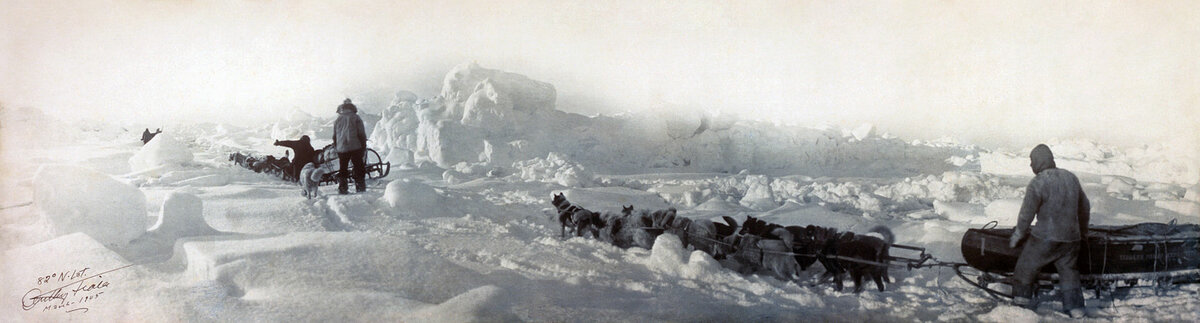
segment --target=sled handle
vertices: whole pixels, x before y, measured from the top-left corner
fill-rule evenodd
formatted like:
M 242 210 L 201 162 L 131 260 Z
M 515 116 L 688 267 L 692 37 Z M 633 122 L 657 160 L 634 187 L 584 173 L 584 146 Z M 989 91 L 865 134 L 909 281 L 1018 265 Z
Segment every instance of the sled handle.
M 992 221 L 991 221 L 983 226 L 981 229 L 987 230 L 988 229 L 993 229 L 997 227 L 998 225 L 998 221 L 994 221 L 996 220 Z

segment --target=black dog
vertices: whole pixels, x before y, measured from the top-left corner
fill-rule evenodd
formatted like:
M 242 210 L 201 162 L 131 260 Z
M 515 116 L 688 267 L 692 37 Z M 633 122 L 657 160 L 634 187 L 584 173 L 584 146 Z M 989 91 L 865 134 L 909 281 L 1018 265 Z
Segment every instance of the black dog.
M 712 222 L 714 227 L 715 235 L 711 244 L 711 249 L 707 251 L 717 260 L 722 260 L 734 252 L 733 243 L 733 238 L 736 237 L 739 226 L 735 220 L 728 216 L 721 216 L 726 223 Z M 705 250 L 698 247 L 696 248 L 699 250 Z
M 890 245 L 894 240 L 894 236 L 888 228 L 881 226 L 874 227 L 871 232 L 881 234 L 883 239 L 869 235 L 858 235 L 851 232 L 839 232 L 835 229 L 809 225 L 806 229 L 807 234 L 801 244 L 811 244 L 817 252 L 817 258 L 826 269 L 827 273 L 833 276 L 836 291 L 842 291 L 844 274 L 848 271 L 855 283 L 855 293 L 863 291 L 863 276 L 870 276 L 875 282 L 880 291 L 884 290 L 884 280 L 889 280 L 886 264 L 890 257 L 889 253 Z M 841 257 L 856 259 L 863 262 L 838 259 Z
M 760 219 L 748 216 L 739 233 L 743 235 L 753 235 L 760 236 L 766 239 L 774 239 L 783 241 L 785 245 L 790 246 L 798 265 L 804 270 L 816 262 L 817 258 L 814 256 L 816 252 L 809 243 L 802 243 L 807 237 L 807 232 L 804 227 L 794 226 L 783 226 L 776 224 L 767 222 Z
M 562 193 L 558 193 L 553 196 L 552 205 L 554 205 L 558 211 L 558 218 L 561 226 L 560 231 L 560 237 L 564 238 L 568 227 L 574 232 L 576 236 L 582 236 L 583 230 L 587 229 L 592 233 L 593 237 L 599 239 L 600 237 L 599 229 L 605 225 L 599 214 L 572 204 L 568 201 Z

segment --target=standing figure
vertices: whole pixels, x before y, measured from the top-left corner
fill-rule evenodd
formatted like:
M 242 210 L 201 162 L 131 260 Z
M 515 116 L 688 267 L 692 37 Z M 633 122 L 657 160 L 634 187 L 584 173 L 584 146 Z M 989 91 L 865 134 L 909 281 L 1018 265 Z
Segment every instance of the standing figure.
M 143 133 L 141 141 L 142 140 L 144 145 L 146 144 L 156 136 L 156 135 L 161 133 L 161 128 L 157 129 L 154 133 L 149 132 L 148 128 L 146 128 Z
M 356 192 L 362 192 L 366 191 L 364 156 L 367 138 L 363 121 L 357 114 L 357 107 L 348 98 L 337 108 L 338 117 L 335 123 L 333 135 L 333 148 L 337 152 L 340 166 L 339 187 L 339 194 L 348 194 L 347 178 L 349 173 L 347 167 L 349 163 L 353 162 L 353 175 L 356 186 Z
M 1051 150 L 1045 144 L 1039 144 L 1030 152 L 1031 166 L 1035 176 L 1027 186 L 1023 203 L 1019 213 L 1018 222 L 1010 241 L 1010 247 L 1017 248 L 1024 240 L 1024 248 L 1021 252 L 1014 270 L 1013 301 L 1016 306 L 1033 307 L 1032 299 L 1035 289 L 1036 277 L 1044 266 L 1053 263 L 1059 275 L 1059 287 L 1064 309 L 1073 318 L 1083 317 L 1085 313 L 1079 273 L 1077 263 L 1081 243 L 1085 243 L 1090 213 L 1090 203 L 1077 177 L 1069 171 L 1056 168 Z M 1036 223 L 1030 228 L 1036 214 Z
M 298 140 L 284 141 L 276 140 L 273 145 L 291 148 L 294 152 L 294 157 L 291 161 L 289 173 L 287 174 L 289 178 L 299 179 L 299 175 L 303 168 L 309 163 L 315 162 L 316 153 L 310 142 L 310 136 L 304 135 Z

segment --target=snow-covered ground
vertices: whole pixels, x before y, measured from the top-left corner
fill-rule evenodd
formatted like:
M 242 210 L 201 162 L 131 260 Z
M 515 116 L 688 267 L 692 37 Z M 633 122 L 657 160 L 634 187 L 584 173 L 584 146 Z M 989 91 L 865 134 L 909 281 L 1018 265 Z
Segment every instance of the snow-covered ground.
M 1036 312 L 1005 305 L 957 279 L 949 269 L 891 270 L 895 282 L 884 291 L 834 292 L 829 284 L 814 284 L 822 269 L 810 268 L 801 284 L 729 270 L 703 252 L 685 250 L 675 236 L 659 236 L 652 249 L 622 249 L 589 238 L 560 239 L 549 199 L 561 191 L 574 203 L 596 211 L 618 211 L 623 204 L 642 209 L 678 208 L 680 215 L 701 220 L 753 216 L 784 225 L 813 224 L 861 232 L 880 224 L 891 227 L 901 244 L 922 246 L 941 261 L 962 261 L 958 243 L 965 230 L 992 222 L 1013 225 L 1029 172 L 1026 146 L 995 150 L 945 141 L 906 140 L 879 133 L 870 125 L 849 129 L 800 127 L 701 113 L 665 118 L 638 115 L 584 116 L 556 110 L 554 86 L 515 74 L 465 64 L 448 73 L 441 96 L 422 99 L 404 91 L 369 124 L 370 145 L 393 165 L 390 176 L 374 181 L 366 193 L 338 197 L 329 185 L 320 199 L 305 199 L 296 185 L 232 165 L 229 153 L 284 154 L 272 141 L 310 135 L 318 149 L 329 143 L 332 116 L 312 116 L 299 111 L 256 129 L 209 123 L 171 125 L 145 147 L 138 139 L 142 129 L 101 124 L 82 127 L 56 122 L 34 110 L 8 111 L 0 158 L 0 247 L 3 251 L 0 316 L 25 321 L 536 321 L 1065 321 L 1058 301 L 1044 302 Z M 1092 224 L 1105 225 L 1172 221 L 1200 223 L 1200 166 L 1194 149 L 1159 146 L 1124 148 L 1083 140 L 1047 140 L 1061 166 L 1080 175 L 1093 206 Z M 1200 285 L 1186 285 L 1158 296 L 1146 288 L 1108 300 L 1085 295 L 1092 321 L 1200 321 Z M 35 305 L 29 296 L 51 291 Z M 84 283 L 51 290 L 85 277 Z

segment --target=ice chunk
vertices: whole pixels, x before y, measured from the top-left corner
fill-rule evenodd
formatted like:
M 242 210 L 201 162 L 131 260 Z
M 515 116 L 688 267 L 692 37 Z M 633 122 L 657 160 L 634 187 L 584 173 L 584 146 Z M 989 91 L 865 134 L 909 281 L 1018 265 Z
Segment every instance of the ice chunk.
M 512 163 L 512 167 L 519 171 L 519 174 L 514 174 L 526 181 L 532 181 L 551 182 L 567 187 L 584 187 L 594 185 L 594 175 L 584 167 L 568 159 L 561 154 L 551 152 L 545 159 L 539 158 Z
M 383 198 L 392 208 L 402 212 L 409 213 L 415 212 L 424 214 L 430 212 L 443 209 L 442 198 L 431 186 L 418 182 L 406 179 L 391 181 L 385 188 Z
M 219 232 L 208 225 L 203 216 L 203 201 L 195 195 L 179 191 L 175 191 L 169 194 L 163 202 L 159 219 L 149 231 L 167 238 L 174 239 L 185 237 L 217 234 Z
M 510 136 L 516 122 L 528 120 L 528 115 L 524 114 L 520 120 L 514 120 L 517 115 L 513 108 L 513 99 L 506 93 L 501 93 L 496 90 L 496 86 L 491 79 L 485 79 L 477 85 L 475 92 L 471 94 L 465 102 L 462 123 L 474 127 L 480 127 L 491 135 Z
M 771 180 L 769 177 L 762 175 L 748 175 L 745 180 L 747 188 L 746 192 L 738 204 L 754 210 L 765 211 L 778 207 L 773 193 L 770 186 Z
M 861 141 L 874 135 L 875 133 L 875 125 L 868 123 L 864 123 L 850 132 L 854 138 Z
M 1164 183 L 1149 183 L 1144 189 L 1146 195 L 1153 200 L 1176 200 L 1184 197 L 1186 193 L 1185 189 L 1176 185 Z
M 1020 155 L 1001 152 L 980 152 L 980 165 L 982 173 L 1002 175 L 1012 175 L 1029 176 L 1033 175 L 1032 171 L 1029 165 L 1029 160 L 1027 156 L 1018 156 Z
M 686 279 L 700 279 L 722 270 L 720 264 L 702 251 L 689 251 L 683 247 L 681 240 L 677 236 L 668 233 L 658 236 L 655 241 L 650 254 L 646 261 L 646 266 L 654 271 L 680 277 Z
M 129 159 L 130 166 L 132 171 L 137 172 L 144 171 L 159 167 L 170 166 L 178 166 L 193 161 L 193 155 L 186 145 L 180 142 L 171 135 L 164 133 L 156 136 Z
M 647 191 L 658 194 L 671 204 L 676 205 L 681 205 L 687 207 L 695 206 L 712 195 L 712 190 L 704 188 L 706 185 L 688 184 L 683 185 L 669 185 L 657 186 L 647 189 Z
M 712 197 L 707 201 L 696 206 L 694 210 L 706 211 L 729 212 L 733 212 L 746 211 L 746 209 L 737 204 L 731 203 L 719 197 Z
M 460 162 L 476 162 L 485 148 L 484 140 L 513 139 L 528 132 L 541 132 L 541 127 L 530 127 L 543 113 L 554 110 L 556 93 L 552 85 L 530 79 L 521 75 L 482 68 L 473 63 L 461 65 L 448 73 L 444 81 L 441 97 L 413 102 L 398 100 L 385 110 L 380 122 L 384 129 L 372 134 L 372 138 L 383 146 L 385 154 L 395 147 L 413 151 L 416 158 L 430 160 L 445 168 Z
M 986 217 L 985 221 L 997 221 L 999 226 L 1016 226 L 1017 219 L 1023 200 L 1019 199 L 998 199 L 986 205 L 984 212 Z M 971 223 L 978 223 L 984 220 L 979 221 L 974 221 Z
M 566 187 L 583 187 L 591 185 L 592 176 L 591 172 L 587 172 L 581 168 L 571 167 L 563 169 L 561 172 L 556 173 L 554 177 L 555 181 L 559 184 Z
M 936 199 L 933 203 L 935 213 L 953 221 L 977 224 L 985 224 L 992 221 L 984 215 L 984 209 L 981 205 L 962 202 L 944 202 Z
M 1077 140 L 1063 141 L 1053 140 L 1048 143 L 1054 153 L 1057 166 L 1077 173 L 1087 173 L 1101 175 L 1112 175 L 1136 179 L 1142 181 L 1172 183 L 1188 185 L 1196 183 L 1197 176 L 1200 172 L 1195 156 L 1189 153 L 1191 147 L 1184 149 L 1167 144 L 1149 145 L 1133 148 L 1120 148 L 1102 145 L 1086 140 Z M 1032 174 L 1028 166 L 1029 161 L 1028 157 L 1029 147 L 1016 153 L 1002 152 L 980 152 L 981 169 L 985 173 L 1028 176 Z M 1103 184 L 1109 184 L 1113 178 L 1102 178 Z
M 417 129 L 420 122 L 417 116 L 417 108 L 415 97 L 412 101 L 402 100 L 397 93 L 397 99 L 393 101 L 391 105 L 384 109 L 369 138 L 372 145 L 380 154 L 389 156 L 388 160 L 394 160 L 392 156 L 396 150 L 410 151 L 408 161 L 412 160 L 411 152 L 417 149 Z M 399 164 L 394 161 L 394 165 Z
M 399 90 L 394 95 L 393 102 L 415 102 L 420 98 L 416 94 L 410 91 L 404 90 Z
M 483 150 L 480 154 L 479 161 L 498 165 L 509 165 L 515 161 L 528 159 L 534 157 L 545 154 L 545 153 L 534 151 L 532 143 L 526 140 L 519 140 L 507 142 L 495 143 L 489 140 L 485 140 Z
M 39 168 L 33 179 L 35 204 L 53 227 L 56 235 L 63 235 L 75 232 L 82 232 L 107 245 L 123 246 L 144 233 L 147 227 L 146 198 L 142 191 L 135 187 L 103 174 L 91 170 L 69 165 L 46 165 Z
M 1133 195 L 1135 188 L 1136 181 L 1131 178 L 1118 176 L 1112 176 L 1106 189 L 1106 192 L 1116 197 L 1128 199 Z
M 647 265 L 650 269 L 661 272 L 678 274 L 679 268 L 686 262 L 688 255 L 682 244 L 681 240 L 673 234 L 667 233 L 659 236 L 655 241 L 650 254 Z
M 466 110 L 470 109 L 468 103 L 473 95 L 489 92 L 484 88 L 489 87 L 498 95 L 508 96 L 511 103 L 512 110 L 529 114 L 540 111 L 553 110 L 556 99 L 556 91 L 553 85 L 533 80 L 524 75 L 483 68 L 475 63 L 466 63 L 456 67 L 447 74 L 443 82 L 442 97 L 446 98 L 452 117 L 462 116 Z
M 1200 203 L 1190 201 L 1174 200 L 1160 200 L 1155 201 L 1154 206 L 1176 212 L 1189 218 L 1181 219 L 1182 222 L 1189 222 L 1196 221 L 1198 216 L 1200 218 Z
M 475 161 L 482 150 L 483 144 L 481 134 L 455 121 L 449 120 L 436 121 L 432 120 L 422 120 L 417 127 L 416 150 L 423 157 L 436 163 L 441 167 L 445 168 L 457 163 L 465 161 Z
M 951 156 L 945 161 L 948 163 L 953 165 L 957 167 L 961 167 L 967 164 L 969 162 L 966 158 L 958 156 Z
M 1194 185 L 1188 188 L 1184 196 L 1184 199 L 1187 200 L 1200 203 L 1200 185 Z

